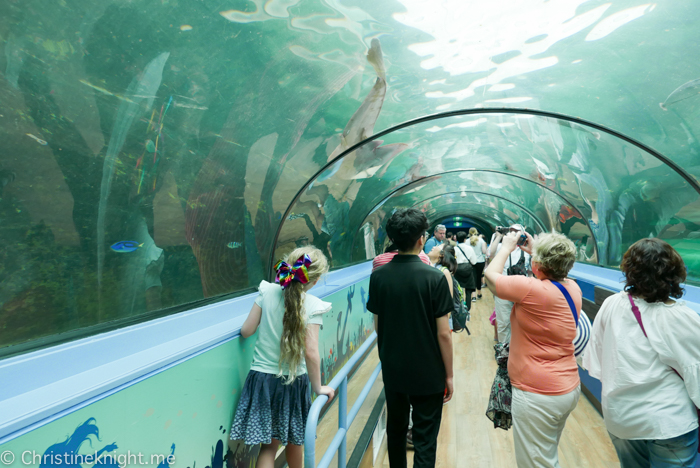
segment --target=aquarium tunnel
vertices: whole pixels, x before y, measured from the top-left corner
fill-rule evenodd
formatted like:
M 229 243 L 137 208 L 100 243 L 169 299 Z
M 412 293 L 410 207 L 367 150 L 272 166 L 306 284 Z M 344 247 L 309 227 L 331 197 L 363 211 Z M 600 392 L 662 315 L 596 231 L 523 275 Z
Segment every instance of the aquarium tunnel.
M 386 247 L 385 221 L 396 208 L 414 207 L 425 213 L 432 227 L 444 223 L 452 233 L 475 227 L 488 238 L 499 225 L 522 224 L 532 233 L 559 231 L 576 243 L 578 261 L 572 273 L 582 287 L 591 320 L 605 295 L 621 289 L 620 257 L 640 237 L 660 237 L 681 253 L 688 271 L 685 301 L 700 312 L 700 60 L 700 3 L 689 0 L 660 0 L 654 3 L 631 0 L 507 1 L 419 0 L 102 0 L 0 0 L 0 452 L 73 453 L 129 451 L 175 455 L 181 468 L 253 466 L 257 449 L 227 440 L 233 413 L 252 358 L 254 340 L 240 338 L 240 328 L 253 303 L 260 280 L 273 280 L 273 265 L 297 246 L 315 245 L 330 259 L 331 271 L 312 292 L 333 303 L 319 338 L 324 382 L 330 380 L 374 329 L 365 306 L 372 258 Z M 600 383 L 580 370 L 587 398 L 599 408 Z

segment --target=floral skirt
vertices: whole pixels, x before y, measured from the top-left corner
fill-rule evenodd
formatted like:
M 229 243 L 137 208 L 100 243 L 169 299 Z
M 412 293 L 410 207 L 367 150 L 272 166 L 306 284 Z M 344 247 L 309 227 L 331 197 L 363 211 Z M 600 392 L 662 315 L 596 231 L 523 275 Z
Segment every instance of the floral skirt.
M 246 445 L 269 444 L 273 438 L 279 440 L 284 445 L 290 444 L 303 445 L 307 418 L 311 403 L 311 391 L 309 379 L 307 374 L 297 377 L 292 384 L 286 386 L 283 382 L 283 377 L 257 371 L 251 370 L 246 379 L 237 408 L 230 434 L 231 440 L 243 440 Z
M 509 351 L 509 345 L 505 343 L 494 344 L 495 356 L 498 364 L 498 368 L 492 386 L 486 415 L 494 424 L 494 428 L 500 428 L 508 431 L 512 424 L 511 403 L 512 405 L 512 388 L 508 373 L 507 366 Z

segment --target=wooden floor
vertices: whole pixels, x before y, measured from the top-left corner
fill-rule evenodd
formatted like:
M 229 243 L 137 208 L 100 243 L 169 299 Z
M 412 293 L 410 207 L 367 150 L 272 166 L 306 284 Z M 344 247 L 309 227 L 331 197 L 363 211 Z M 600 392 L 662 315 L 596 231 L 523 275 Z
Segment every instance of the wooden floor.
M 484 297 L 473 305 L 469 325 L 471 336 L 465 333 L 453 334 L 454 355 L 455 391 L 453 398 L 443 409 L 442 424 L 438 440 L 437 467 L 482 467 L 516 467 L 513 447 L 512 432 L 493 428 L 493 424 L 485 416 L 491 386 L 496 370 L 493 352 L 493 328 L 487 320 L 493 310 L 492 296 L 484 289 Z M 560 463 L 563 468 L 596 468 L 620 466 L 601 417 L 584 395 L 569 418 L 559 447 Z M 347 453 L 349 457 L 369 415 L 383 385 L 380 376 L 348 434 Z M 317 464 L 337 429 L 337 405 L 333 406 L 320 422 L 317 432 L 316 457 Z M 348 408 L 350 408 L 365 382 L 378 363 L 378 358 L 375 350 L 365 361 L 348 386 Z M 377 460 L 377 465 L 389 467 L 388 458 L 384 457 L 383 461 Z M 411 467 L 413 453 L 410 449 L 407 456 Z M 335 458 L 330 466 L 338 466 Z
M 513 447 L 512 430 L 495 429 L 485 415 L 490 390 L 496 370 L 493 349 L 494 333 L 488 319 L 493 310 L 493 297 L 484 289 L 484 297 L 472 307 L 470 325 L 471 337 L 465 333 L 453 334 L 454 358 L 454 381 L 455 393 L 452 400 L 444 406 L 442 424 L 438 440 L 437 467 L 516 467 Z M 560 464 L 563 468 L 604 467 L 620 467 L 619 462 L 600 415 L 583 395 L 576 408 L 568 419 L 559 447 Z M 409 450 L 408 455 L 411 467 L 413 452 Z M 389 467 L 388 456 L 382 466 Z

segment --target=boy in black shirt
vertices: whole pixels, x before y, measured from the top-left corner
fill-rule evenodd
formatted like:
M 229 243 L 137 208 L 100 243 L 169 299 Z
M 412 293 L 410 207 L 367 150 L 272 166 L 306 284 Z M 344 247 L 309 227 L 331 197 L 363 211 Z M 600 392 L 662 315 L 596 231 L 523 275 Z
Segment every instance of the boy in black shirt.
M 407 467 L 406 450 L 406 437 L 409 415 L 409 405 L 413 406 L 413 420 L 414 468 L 435 467 L 438 432 L 440 428 L 442 405 L 451 399 L 453 390 L 452 345 L 448 315 L 454 308 L 447 280 L 442 272 L 423 263 L 418 256 L 426 242 L 423 235 L 429 224 L 423 213 L 415 209 L 397 210 L 386 223 L 387 236 L 398 246 L 398 254 L 389 263 L 376 269 L 371 275 L 367 309 L 373 313 L 378 337 L 378 350 L 381 361 L 387 406 L 387 434 L 389 461 L 392 468 L 403 468 Z

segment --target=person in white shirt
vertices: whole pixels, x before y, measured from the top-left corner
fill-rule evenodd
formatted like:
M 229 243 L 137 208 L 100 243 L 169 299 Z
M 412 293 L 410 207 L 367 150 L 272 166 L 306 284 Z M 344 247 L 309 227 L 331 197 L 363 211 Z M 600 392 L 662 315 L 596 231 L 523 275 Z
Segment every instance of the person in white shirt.
M 602 381 L 602 407 L 605 423 L 623 468 L 658 466 L 668 467 L 695 466 L 698 446 L 698 418 L 695 407 L 700 405 L 700 315 L 685 305 L 684 301 L 673 301 L 683 296 L 681 285 L 687 277 L 683 259 L 670 245 L 659 239 L 649 238 L 640 240 L 631 246 L 623 257 L 621 269 L 625 276 L 625 290 L 606 299 L 595 318 L 589 344 L 584 354 L 583 363 L 590 375 Z M 633 305 L 638 309 L 639 321 L 635 315 Z
M 510 317 L 513 306 L 513 302 L 494 296 L 494 303 L 496 314 L 496 321 L 498 341 L 502 343 L 510 343 L 511 331 Z M 521 274 L 528 275 L 531 271 L 531 259 L 530 255 L 520 249 L 516 249 L 510 255 L 506 261 L 502 274 L 507 275 L 515 274 L 517 270 L 521 270 Z M 498 251 L 500 251 L 503 234 L 496 232 L 492 238 L 489 250 L 489 256 L 493 259 Z M 526 230 L 521 224 L 514 224 L 509 228 L 509 232 L 514 232 L 522 236 Z
M 474 265 L 476 292 L 476 296 L 471 299 L 475 301 L 482 298 L 481 287 L 482 289 L 482 278 L 485 265 L 487 250 L 485 241 L 480 236 L 476 228 L 472 227 L 469 231 L 469 244 L 472 248 L 476 256 L 476 264 Z
M 477 262 L 477 257 L 468 241 L 467 233 L 463 231 L 459 231 L 456 236 L 458 244 L 454 247 L 457 264 L 457 270 L 454 275 L 455 279 L 459 282 L 460 286 L 464 289 L 466 301 L 470 301 L 473 292 L 477 288 L 476 284 L 477 280 L 474 270 L 474 266 Z M 469 309 L 471 304 L 467 303 Z

